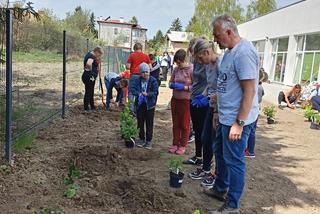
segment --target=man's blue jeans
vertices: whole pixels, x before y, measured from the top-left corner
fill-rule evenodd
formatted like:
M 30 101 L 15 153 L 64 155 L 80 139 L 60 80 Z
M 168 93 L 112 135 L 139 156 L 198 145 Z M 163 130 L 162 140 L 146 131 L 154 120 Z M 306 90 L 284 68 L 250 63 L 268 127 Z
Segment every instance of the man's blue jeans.
M 112 87 L 110 90 L 110 84 L 109 80 L 105 79 L 105 84 L 107 92 L 106 93 L 106 108 L 109 109 L 110 107 L 110 105 L 112 97 Z M 121 104 L 123 103 L 123 99 L 122 101 L 124 94 L 122 89 L 118 89 L 117 92 L 116 102 L 120 102 L 118 103 Z
M 312 102 L 313 109 L 316 110 L 320 111 L 320 96 L 313 96 L 311 100 Z
M 256 136 L 256 131 L 258 119 L 253 123 L 253 126 L 248 139 L 248 143 L 247 148 L 250 155 L 254 155 L 255 154 L 254 150 L 255 152 Z
M 254 122 L 253 124 L 248 125 L 243 128 L 242 136 L 240 140 L 233 142 L 229 141 L 229 133 L 232 126 L 228 126 L 220 124 L 217 130 L 217 137 L 216 142 L 213 147 L 216 157 L 217 177 L 215 182 L 215 186 L 218 191 L 228 191 L 227 198 L 228 196 L 228 207 L 233 208 L 240 208 L 240 199 L 244 188 L 246 167 L 244 157 L 244 153 L 250 133 L 254 126 Z

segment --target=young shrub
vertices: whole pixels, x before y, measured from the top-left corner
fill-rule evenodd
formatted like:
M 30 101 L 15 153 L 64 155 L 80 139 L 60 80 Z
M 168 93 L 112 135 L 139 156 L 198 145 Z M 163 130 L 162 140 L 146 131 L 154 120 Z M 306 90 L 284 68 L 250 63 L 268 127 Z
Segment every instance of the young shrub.
M 306 106 L 304 110 L 304 117 L 310 121 L 311 121 L 311 120 L 316 113 L 315 112 L 312 108 L 312 106 Z
M 273 119 L 274 119 L 276 111 L 276 108 L 273 104 L 272 106 L 268 106 L 263 109 L 263 113 L 268 117 L 266 118 Z
M 180 173 L 178 172 L 181 172 L 183 168 L 182 169 L 182 164 L 183 158 L 181 157 L 176 156 L 172 156 L 170 159 L 169 164 L 169 168 L 173 173 L 178 174 Z

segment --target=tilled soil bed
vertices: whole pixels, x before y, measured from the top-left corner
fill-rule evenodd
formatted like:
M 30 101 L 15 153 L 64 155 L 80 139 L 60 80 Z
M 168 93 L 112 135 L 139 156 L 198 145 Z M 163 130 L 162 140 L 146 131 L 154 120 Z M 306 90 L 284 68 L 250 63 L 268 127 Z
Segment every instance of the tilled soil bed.
M 102 110 L 88 114 L 82 112 L 80 105 L 70 110 L 68 117 L 64 120 L 60 119 L 56 120 L 46 129 L 40 132 L 35 144 L 24 152 L 14 156 L 14 165 L 6 169 L 0 169 L 0 213 L 8 214 L 31 213 L 33 209 L 38 210 L 42 208 L 60 209 L 62 213 L 79 214 L 192 214 L 194 210 L 200 209 L 203 214 L 218 207 L 222 203 L 203 195 L 199 182 L 193 181 L 187 178 L 187 174 L 196 168 L 192 166 L 185 166 L 186 178 L 181 189 L 173 189 L 169 187 L 168 159 L 172 156 L 166 152 L 172 140 L 171 129 L 171 113 L 162 106 L 157 110 L 154 131 L 154 147 L 151 151 L 143 149 L 126 149 L 119 133 L 119 111 L 106 112 Z M 304 147 L 297 142 L 287 145 L 285 140 L 293 125 L 291 121 L 286 121 L 287 112 L 283 112 L 283 121 L 271 126 L 266 125 L 265 118 L 261 118 L 258 129 L 257 158 L 248 162 L 248 170 L 246 188 L 242 203 L 242 213 L 295 213 L 303 207 L 310 211 L 304 213 L 319 213 L 320 196 L 319 192 L 306 184 L 310 183 L 317 186 L 316 180 L 308 179 L 308 170 L 304 180 L 291 175 L 303 169 L 303 165 L 310 161 L 312 167 L 316 167 L 318 163 L 299 156 L 299 151 L 320 151 L 320 147 Z M 63 195 L 66 188 L 64 182 L 70 163 L 76 164 L 80 171 L 80 177 L 76 179 L 79 186 L 77 196 L 73 199 L 68 199 Z M 309 132 L 310 138 L 298 137 L 307 141 L 311 146 L 315 138 Z M 185 158 L 193 155 L 193 143 L 187 151 Z M 298 135 L 292 131 L 290 135 Z M 318 170 L 315 176 L 320 175 Z

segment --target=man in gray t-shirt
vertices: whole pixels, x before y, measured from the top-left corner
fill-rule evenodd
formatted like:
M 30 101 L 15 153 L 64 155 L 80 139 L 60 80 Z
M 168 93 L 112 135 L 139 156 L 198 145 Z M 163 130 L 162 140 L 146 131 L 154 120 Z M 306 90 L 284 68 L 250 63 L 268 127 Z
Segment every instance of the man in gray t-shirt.
M 213 31 L 214 39 L 225 52 L 219 67 L 217 87 L 219 119 L 219 125 L 217 131 L 217 141 L 214 145 L 214 150 L 216 158 L 217 173 L 217 177 L 213 188 L 205 191 L 206 194 L 222 199 L 228 198 L 227 202 L 220 208 L 211 214 L 232 213 L 239 213 L 240 203 L 240 199 L 244 188 L 245 176 L 245 166 L 244 153 L 249 135 L 259 114 L 259 109 L 257 92 L 258 80 L 258 71 L 259 57 L 252 43 L 240 37 L 238 31 L 237 26 L 233 18 L 228 15 L 223 15 L 216 18 L 213 23 Z

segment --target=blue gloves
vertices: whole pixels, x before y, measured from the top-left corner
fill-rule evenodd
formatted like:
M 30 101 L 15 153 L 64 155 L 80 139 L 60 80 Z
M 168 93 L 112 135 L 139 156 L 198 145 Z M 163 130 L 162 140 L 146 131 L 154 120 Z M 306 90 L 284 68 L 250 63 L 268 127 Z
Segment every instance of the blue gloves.
M 138 100 L 138 105 L 141 106 L 142 104 L 147 102 L 147 98 L 145 96 L 141 95 L 139 95 Z
M 191 103 L 193 106 L 198 107 L 205 107 L 209 105 L 209 101 L 207 96 L 201 95 L 199 95 L 194 98 L 193 99 Z
M 184 84 L 180 83 L 171 83 L 169 87 L 171 89 L 178 90 L 179 91 L 183 91 L 185 86 Z

